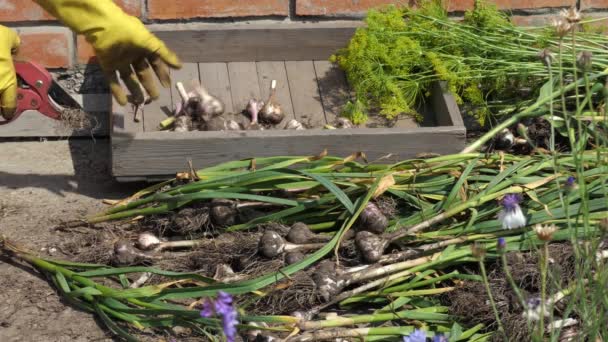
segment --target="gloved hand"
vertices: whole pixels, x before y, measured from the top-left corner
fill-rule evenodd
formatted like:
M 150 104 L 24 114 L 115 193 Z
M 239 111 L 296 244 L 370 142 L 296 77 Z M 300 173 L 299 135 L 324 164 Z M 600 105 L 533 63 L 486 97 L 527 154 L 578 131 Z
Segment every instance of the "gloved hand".
M 108 80 L 111 91 L 119 104 L 123 105 L 127 104 L 127 97 L 118 80 L 117 71 L 131 94 L 130 102 L 137 104 L 143 103 L 144 97 L 140 83 L 152 99 L 158 98 L 159 92 L 154 81 L 153 69 L 160 81 L 162 86 L 167 87 L 171 85 L 168 66 L 175 68 L 181 68 L 181 63 L 176 55 L 166 47 L 164 43 L 151 33 L 138 18 L 128 15 L 119 7 L 110 0 L 33 0 L 44 9 L 78 34 L 83 34 L 88 42 L 92 45 L 101 66 Z
M 12 118 L 16 109 L 17 80 L 14 66 L 12 56 L 17 50 L 20 44 L 20 39 L 15 31 L 7 27 L 0 25 L 0 115 L 7 120 Z

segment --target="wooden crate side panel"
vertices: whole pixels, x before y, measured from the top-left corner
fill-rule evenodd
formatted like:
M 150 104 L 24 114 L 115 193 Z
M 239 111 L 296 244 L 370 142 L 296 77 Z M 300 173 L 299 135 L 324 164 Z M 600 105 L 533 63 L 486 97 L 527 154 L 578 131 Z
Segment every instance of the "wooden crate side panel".
M 464 127 L 464 123 L 458 106 L 454 97 L 447 89 L 445 82 L 435 82 L 432 87 L 431 92 L 431 102 L 430 109 L 434 112 L 437 125 L 442 126 Z
M 228 161 L 256 157 L 283 155 L 313 155 L 326 149 L 331 155 L 346 156 L 359 151 L 365 152 L 371 161 L 391 154 L 384 162 L 391 162 L 412 157 L 421 152 L 445 154 L 459 152 L 464 146 L 465 137 L 464 130 L 446 127 L 421 128 L 398 131 L 387 129 L 319 130 L 293 131 L 203 132 L 170 133 L 160 132 L 137 134 L 132 137 L 116 137 L 112 140 L 113 158 L 113 175 L 119 177 L 156 176 L 166 175 L 170 176 L 183 169 L 188 159 L 192 159 L 195 167 L 200 168 Z
M 322 106 L 318 83 L 314 68 L 313 61 L 286 61 L 285 63 L 290 90 L 296 119 L 306 126 L 315 127 L 321 127 L 327 123 Z
M 180 29 L 180 27 L 170 31 L 153 30 L 156 35 L 168 45 L 172 50 L 180 52 L 180 57 L 183 62 L 241 62 L 264 61 L 305 60 L 326 60 L 338 49 L 345 47 L 357 28 L 363 25 L 362 21 L 330 21 L 318 23 L 293 23 L 285 22 L 263 23 L 245 23 L 228 26 L 224 24 L 202 24 L 192 28 Z

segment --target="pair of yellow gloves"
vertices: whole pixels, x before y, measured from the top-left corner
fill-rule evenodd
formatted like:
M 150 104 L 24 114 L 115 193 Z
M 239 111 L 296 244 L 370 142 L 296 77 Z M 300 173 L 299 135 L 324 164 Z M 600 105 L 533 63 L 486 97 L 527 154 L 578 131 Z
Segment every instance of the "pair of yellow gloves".
M 141 104 L 145 100 L 141 85 L 152 99 L 159 97 L 159 91 L 155 83 L 154 72 L 164 87 L 170 86 L 169 67 L 181 69 L 181 63 L 176 55 L 148 30 L 138 18 L 128 15 L 111 0 L 33 0 L 61 22 L 78 34 L 82 34 L 93 47 L 99 63 L 107 78 L 112 94 L 120 105 L 127 104 L 127 96 L 119 82 L 117 72 L 131 95 L 130 103 Z M 19 48 L 20 40 L 16 32 L 0 24 L 0 103 L 2 116 L 7 120 L 12 117 L 16 108 L 17 83 L 12 56 Z

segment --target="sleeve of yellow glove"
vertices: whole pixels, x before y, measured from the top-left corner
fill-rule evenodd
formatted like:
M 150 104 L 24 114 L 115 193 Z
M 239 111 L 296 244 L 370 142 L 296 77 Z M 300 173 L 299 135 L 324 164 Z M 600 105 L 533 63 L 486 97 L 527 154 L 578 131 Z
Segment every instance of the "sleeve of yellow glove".
M 4 118 L 9 119 L 13 116 L 16 106 L 17 80 L 12 58 L 12 54 L 16 52 L 20 45 L 20 39 L 15 31 L 7 27 L 0 25 L 0 113 Z
M 166 47 L 164 43 L 151 33 L 147 29 L 139 19 L 127 14 L 111 0 L 33 0 L 55 17 L 78 34 L 84 35 L 86 40 L 92 45 L 101 66 L 108 78 L 112 92 L 120 104 L 126 104 L 127 98 L 118 82 L 116 72 L 118 71 L 123 81 L 135 99 L 134 103 L 140 103 L 144 100 L 139 81 L 153 100 L 159 96 L 149 64 L 150 64 L 164 87 L 170 86 L 170 80 L 167 65 L 174 68 L 180 68 L 181 64 L 177 56 Z

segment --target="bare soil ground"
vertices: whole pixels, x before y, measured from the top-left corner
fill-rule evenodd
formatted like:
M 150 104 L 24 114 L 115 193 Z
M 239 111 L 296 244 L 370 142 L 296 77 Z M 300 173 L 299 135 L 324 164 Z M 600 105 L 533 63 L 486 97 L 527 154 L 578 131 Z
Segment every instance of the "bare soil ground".
M 110 145 L 107 139 L 72 139 L 56 141 L 0 141 L 0 233 L 29 249 L 45 255 L 63 256 L 57 248 L 63 236 L 52 228 L 61 220 L 70 220 L 98 212 L 104 205 L 100 202 L 104 198 L 122 198 L 140 188 L 142 184 L 119 184 L 110 178 Z M 0 342 L 29 341 L 61 342 L 66 341 L 113 341 L 109 336 L 91 314 L 79 311 L 62 302 L 50 283 L 28 267 L 22 267 L 0 257 Z

